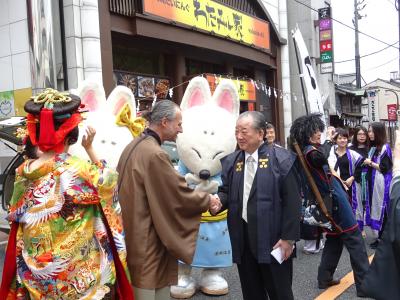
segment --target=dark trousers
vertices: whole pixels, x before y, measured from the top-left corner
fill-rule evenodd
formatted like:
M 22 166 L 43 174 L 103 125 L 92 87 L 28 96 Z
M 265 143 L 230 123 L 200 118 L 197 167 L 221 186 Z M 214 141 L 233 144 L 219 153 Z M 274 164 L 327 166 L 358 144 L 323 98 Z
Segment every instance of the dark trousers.
M 318 271 L 318 281 L 322 283 L 326 283 L 333 280 L 333 275 L 340 259 L 344 244 L 350 255 L 350 260 L 354 275 L 355 283 L 358 292 L 363 278 L 369 267 L 368 257 L 362 236 L 360 230 L 357 228 L 349 232 L 345 232 L 337 236 L 335 235 L 327 235 L 327 238 Z
M 276 262 L 269 264 L 262 264 L 258 263 L 251 250 L 249 244 L 247 226 L 244 224 L 244 245 L 243 254 L 241 259 L 241 263 L 237 265 L 241 284 L 242 292 L 244 300 L 264 300 L 269 299 L 273 300 L 277 299 L 282 300 L 290 300 L 294 299 L 292 289 L 293 267 L 292 259 L 291 258 L 281 264 Z

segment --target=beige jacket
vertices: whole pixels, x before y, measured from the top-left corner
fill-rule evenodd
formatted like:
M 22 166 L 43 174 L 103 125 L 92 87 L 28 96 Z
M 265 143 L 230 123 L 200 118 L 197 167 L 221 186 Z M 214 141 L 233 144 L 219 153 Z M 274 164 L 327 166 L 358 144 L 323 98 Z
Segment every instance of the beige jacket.
M 155 138 L 148 136 L 130 153 L 133 146 L 140 140 L 136 139 L 128 145 L 122 154 L 117 169 L 120 175 L 119 182 L 120 186 L 119 195 L 126 237 L 127 251 L 127 261 L 133 285 L 140 288 L 151 289 L 160 288 L 176 284 L 177 280 L 178 259 L 190 264 L 193 258 L 195 249 L 201 214 L 208 209 L 208 194 L 194 191 L 188 187 L 183 177 L 179 175 L 173 167 L 166 152 L 161 148 Z

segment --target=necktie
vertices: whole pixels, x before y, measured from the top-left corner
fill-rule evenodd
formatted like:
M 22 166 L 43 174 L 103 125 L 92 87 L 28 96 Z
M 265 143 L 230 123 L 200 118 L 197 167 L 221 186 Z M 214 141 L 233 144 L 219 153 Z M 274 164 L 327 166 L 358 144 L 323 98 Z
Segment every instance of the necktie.
M 245 174 L 244 183 L 243 204 L 242 217 L 247 223 L 247 205 L 249 197 L 255 174 L 255 169 L 254 165 L 255 159 L 251 156 L 249 156 L 246 161 Z

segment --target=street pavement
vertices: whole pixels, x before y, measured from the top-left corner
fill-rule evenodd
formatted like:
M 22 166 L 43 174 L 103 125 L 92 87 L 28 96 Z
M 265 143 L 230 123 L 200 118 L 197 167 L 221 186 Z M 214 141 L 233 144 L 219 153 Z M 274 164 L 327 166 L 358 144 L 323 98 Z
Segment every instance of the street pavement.
M 293 289 L 296 300 L 307 300 L 314 299 L 324 291 L 318 289 L 316 276 L 321 254 L 306 255 L 301 250 L 303 246 L 303 242 L 301 241 L 297 243 L 297 257 L 294 261 L 294 270 Z M 199 292 L 191 299 L 196 300 L 242 300 L 242 297 L 239 278 L 238 277 L 236 266 L 232 266 L 234 267 L 224 270 L 224 275 L 229 284 L 229 294 L 219 297 L 213 297 L 207 296 Z M 351 267 L 348 252 L 344 249 L 343 253 L 336 272 L 334 277 L 341 278 L 351 271 Z M 1 277 L 4 260 L 5 252 L 5 244 L 1 242 L 6 240 L 7 236 L 0 232 L 0 275 Z M 356 297 L 356 293 L 354 285 L 353 285 L 336 299 L 340 300 L 361 299 Z M 372 241 L 368 238 L 366 242 L 368 253 L 370 255 L 374 252 L 369 249 L 368 243 Z M 199 279 L 200 270 L 193 270 L 194 277 Z M 333 300 L 327 298 L 325 300 Z

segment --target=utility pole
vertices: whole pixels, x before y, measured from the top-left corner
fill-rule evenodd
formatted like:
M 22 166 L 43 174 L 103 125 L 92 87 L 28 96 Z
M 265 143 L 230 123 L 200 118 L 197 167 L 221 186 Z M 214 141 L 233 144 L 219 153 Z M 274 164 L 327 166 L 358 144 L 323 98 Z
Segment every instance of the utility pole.
M 360 11 L 365 8 L 366 4 L 364 4 L 364 0 L 354 0 L 354 15 L 353 24 L 355 28 L 355 57 L 356 77 L 356 86 L 357 88 L 361 88 L 361 72 L 360 61 L 359 42 L 358 21 L 359 20 L 366 16 L 364 16 L 360 15 Z

